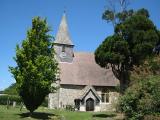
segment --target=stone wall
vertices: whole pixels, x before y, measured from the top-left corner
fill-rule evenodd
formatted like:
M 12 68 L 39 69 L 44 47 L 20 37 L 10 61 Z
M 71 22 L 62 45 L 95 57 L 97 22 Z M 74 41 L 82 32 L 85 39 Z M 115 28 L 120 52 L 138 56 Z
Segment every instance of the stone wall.
M 74 105 L 75 103 L 74 104 L 74 99 L 78 98 L 83 94 L 83 90 L 85 86 L 68 85 L 67 85 L 61 85 L 60 89 L 58 89 L 56 93 L 50 93 L 49 96 L 49 108 L 53 109 L 56 108 L 65 108 L 67 104 L 68 105 Z
M 48 106 L 50 109 L 54 109 L 55 107 L 55 109 L 59 107 L 58 104 L 59 99 L 58 101 L 59 96 L 58 98 L 58 92 L 56 93 L 50 93 L 48 99 Z
M 108 87 L 96 86 L 95 88 L 97 92 L 101 99 L 102 90 L 103 91 L 109 90 L 109 102 L 107 103 L 102 103 L 101 101 L 100 106 L 100 111 L 115 111 L 116 109 L 116 105 L 118 101 L 119 93 L 115 91 L 115 88 L 113 87 Z
M 107 103 L 102 103 L 101 101 L 100 106 L 100 111 L 116 111 L 116 105 L 118 101 L 119 93 L 115 92 L 109 92 L 109 102 Z
M 60 107 L 65 107 L 67 105 L 74 105 L 74 103 L 75 105 L 74 100 L 80 97 L 83 93 L 82 92 L 85 86 L 81 86 L 71 85 L 61 85 L 60 92 L 60 100 L 59 98 Z
M 84 90 L 85 86 L 71 85 L 61 85 L 60 89 L 55 93 L 50 93 L 49 96 L 49 108 L 65 108 L 67 104 L 68 105 L 73 105 L 74 107 L 74 100 L 78 98 L 84 94 Z M 115 92 L 114 88 L 108 87 L 95 87 L 95 88 L 97 92 L 101 99 L 102 88 L 104 91 L 104 89 L 108 89 L 110 90 L 109 95 L 109 103 L 102 103 L 100 100 L 100 104 L 95 106 L 95 111 L 115 111 L 115 106 L 117 102 L 119 95 L 119 93 Z M 85 111 L 85 105 L 86 104 L 82 105 L 80 109 L 81 111 Z

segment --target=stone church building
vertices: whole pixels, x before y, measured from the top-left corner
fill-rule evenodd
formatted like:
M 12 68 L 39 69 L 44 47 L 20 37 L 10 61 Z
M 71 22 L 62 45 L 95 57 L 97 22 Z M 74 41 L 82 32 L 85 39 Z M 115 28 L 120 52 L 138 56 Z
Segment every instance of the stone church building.
M 72 42 L 69 34 L 68 27 L 66 19 L 66 15 L 64 14 L 62 18 L 56 38 L 54 42 L 54 48 L 56 53 L 56 57 L 59 63 L 60 73 L 57 83 L 59 89 L 54 93 L 50 93 L 49 96 L 49 102 L 48 104 L 50 109 L 62 108 L 66 108 L 67 105 L 73 106 L 76 110 L 83 111 L 111 111 L 115 110 L 114 106 L 117 100 L 119 94 L 115 91 L 115 87 L 120 84 L 119 83 L 119 79 L 118 81 L 113 74 L 111 69 L 106 69 L 102 68 L 97 64 L 96 63 L 94 57 L 94 53 L 80 52 L 74 52 L 74 46 L 73 42 Z

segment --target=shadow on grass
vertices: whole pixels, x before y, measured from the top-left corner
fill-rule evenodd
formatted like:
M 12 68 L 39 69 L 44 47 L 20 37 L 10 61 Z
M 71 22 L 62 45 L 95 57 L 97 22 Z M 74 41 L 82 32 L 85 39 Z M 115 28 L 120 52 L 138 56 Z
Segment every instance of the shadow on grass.
M 112 113 L 110 114 L 94 114 L 93 117 L 105 118 L 110 117 L 115 117 L 117 115 Z
M 30 117 L 30 113 L 29 112 L 25 113 L 17 114 L 21 116 L 21 118 L 31 117 L 32 118 L 39 119 L 43 120 L 50 119 L 53 117 L 57 117 L 55 116 L 59 117 L 57 115 L 50 113 L 38 112 L 34 112 Z

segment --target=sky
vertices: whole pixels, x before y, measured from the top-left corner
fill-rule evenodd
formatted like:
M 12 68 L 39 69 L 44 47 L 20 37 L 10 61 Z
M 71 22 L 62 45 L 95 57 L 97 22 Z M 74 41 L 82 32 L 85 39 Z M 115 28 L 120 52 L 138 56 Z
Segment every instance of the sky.
M 13 83 L 16 83 L 12 75 L 9 71 L 8 66 L 17 66 L 13 59 L 15 55 L 15 50 L 16 44 L 21 44 L 26 37 L 26 33 L 29 28 L 31 28 L 31 24 L 32 18 L 36 16 L 40 16 L 43 18 L 47 18 L 47 21 L 52 30 L 50 33 L 51 35 L 56 36 L 56 35 L 64 10 L 66 11 L 67 19 L 71 38 L 75 46 L 74 50 L 76 51 L 93 52 L 106 37 L 113 34 L 113 29 L 112 24 L 108 23 L 102 19 L 102 14 L 105 9 L 107 4 L 106 0 L 0 0 L 0 42 L 1 40 L 0 49 L 0 90 L 3 90 Z M 140 8 L 145 8 L 149 10 L 150 14 L 150 18 L 154 23 L 160 30 L 160 0 L 131 0 L 130 4 L 128 7 L 136 10 Z

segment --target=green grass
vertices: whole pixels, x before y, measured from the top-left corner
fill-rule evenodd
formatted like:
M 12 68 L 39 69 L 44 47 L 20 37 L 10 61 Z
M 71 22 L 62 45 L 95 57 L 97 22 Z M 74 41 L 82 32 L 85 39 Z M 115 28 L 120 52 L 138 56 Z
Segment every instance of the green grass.
M 57 120 L 59 120 L 58 118 L 59 116 L 54 114 L 53 110 L 50 110 L 46 108 L 40 108 L 33 113 L 32 117 L 28 116 L 30 115 L 29 112 L 30 111 L 27 111 L 24 107 L 21 112 L 20 110 L 20 107 L 14 107 L 16 108 L 10 107 L 8 110 L 6 106 L 4 106 L 0 105 L 0 120 L 33 120 L 42 119 L 40 120 L 44 119 L 43 120 L 47 119 L 51 119 L 55 120 L 53 119 L 57 118 Z
M 82 112 L 74 111 L 76 112 L 68 111 L 63 111 L 65 110 L 62 111 L 58 112 L 60 111 L 56 111 L 54 112 L 61 116 L 67 120 L 91 120 L 91 115 L 92 117 L 91 113 L 86 112 Z
M 51 110 L 47 108 L 41 107 L 36 110 L 30 118 L 29 113 L 24 107 L 21 112 L 20 109 L 20 107 L 16 107 L 16 108 L 11 107 L 8 109 L 4 106 L 0 105 L 0 120 L 36 120 L 40 119 L 41 120 L 48 120 L 46 119 L 53 120 L 107 120 L 106 118 L 113 118 L 115 120 L 114 117 L 116 116 L 116 113 L 112 113 L 100 112 L 96 113 L 92 112 L 82 112 L 74 111 L 57 110 Z

